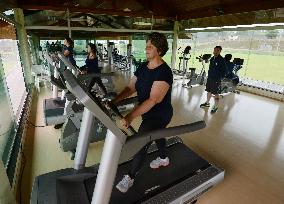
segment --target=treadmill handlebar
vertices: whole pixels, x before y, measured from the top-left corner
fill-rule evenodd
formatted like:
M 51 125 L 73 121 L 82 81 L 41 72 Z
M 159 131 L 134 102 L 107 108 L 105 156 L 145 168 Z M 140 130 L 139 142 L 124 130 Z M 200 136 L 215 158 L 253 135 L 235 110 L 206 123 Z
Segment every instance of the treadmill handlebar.
M 84 104 L 87 109 L 93 113 L 95 117 L 99 120 L 118 137 L 120 138 L 120 140 L 124 142 L 125 138 L 125 132 L 122 137 L 122 132 L 120 128 L 112 121 L 111 115 L 109 111 L 110 108 L 119 118 L 123 117 L 120 113 L 115 105 L 108 105 L 112 103 L 107 104 L 102 102 L 99 98 L 92 94 L 87 91 L 86 86 L 81 83 L 79 83 L 78 79 L 74 76 L 70 70 L 66 69 L 63 74 L 66 80 L 68 90 L 72 93 Z M 127 128 L 132 134 L 132 135 L 136 133 L 134 129 L 131 127 Z
M 76 76 L 79 81 L 91 79 L 94 77 L 101 77 L 112 76 L 116 73 L 112 72 L 108 72 L 110 73 L 90 73 Z M 75 71 L 82 71 L 79 68 L 71 64 L 64 55 L 60 52 L 58 52 L 58 56 L 66 66 Z
M 53 65 L 54 61 L 47 52 L 44 52 L 44 56 L 46 60 L 49 64 L 53 66 L 54 64 Z
M 51 77 L 51 81 L 50 79 L 51 84 L 52 84 L 59 88 L 64 90 L 65 88 L 66 90 L 66 84 L 60 79 L 56 79 L 52 74 Z
M 58 56 L 66 66 L 75 71 L 80 70 L 78 69 L 73 65 L 72 66 L 71 62 L 69 62 L 65 56 L 64 56 L 62 52 L 58 52 Z
M 121 119 L 123 118 L 123 116 L 118 109 L 116 105 L 114 105 L 110 100 L 107 104 L 109 108 L 111 108 L 114 113 Z M 133 134 L 136 135 L 134 134 L 138 134 L 137 133 L 133 127 L 131 126 L 130 125 L 127 129 Z
M 198 121 L 196 122 L 184 125 L 176 126 L 162 129 L 151 131 L 147 133 L 138 133 L 128 138 L 126 143 L 130 143 L 135 142 L 136 139 L 137 141 L 137 138 L 145 138 L 146 142 L 145 144 L 147 144 L 149 142 L 159 139 L 167 137 L 176 136 L 181 134 L 190 133 L 196 131 L 197 131 L 206 127 L 206 125 L 205 121 Z
M 130 137 L 128 137 L 122 151 L 122 155 L 121 158 L 128 158 L 132 157 L 142 148 L 147 144 L 158 139 L 174 136 L 176 136 L 182 134 L 189 133 L 200 130 L 206 127 L 206 125 L 205 121 L 200 121 L 192 123 L 189 124 L 171 127 L 168 128 L 151 131 L 147 133 L 138 133 Z
M 79 81 L 91 79 L 94 77 L 101 77 L 114 76 L 115 73 L 114 72 L 111 72 L 107 73 L 90 73 L 79 75 L 78 74 L 77 78 Z
M 132 97 L 126 98 L 117 103 L 116 106 L 120 106 L 127 105 L 133 103 L 137 103 L 138 102 L 138 98 L 139 97 L 136 96 Z

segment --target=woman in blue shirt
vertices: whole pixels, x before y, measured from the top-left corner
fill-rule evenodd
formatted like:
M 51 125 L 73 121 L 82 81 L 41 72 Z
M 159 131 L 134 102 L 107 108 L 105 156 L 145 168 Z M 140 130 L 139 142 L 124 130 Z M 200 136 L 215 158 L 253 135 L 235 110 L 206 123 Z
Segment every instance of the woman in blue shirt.
M 64 41 L 63 53 L 65 57 L 69 60 L 72 65 L 76 67 L 76 62 L 74 58 L 74 54 L 73 47 L 74 49 L 74 44 L 73 40 L 69 37 L 66 37 Z
M 74 44 L 73 40 L 69 37 L 65 37 L 63 49 L 63 54 L 71 64 L 75 67 L 76 67 L 76 62 L 73 55 L 73 50 Z M 63 125 L 63 123 L 59 123 L 61 124 L 57 124 L 53 127 L 56 129 L 58 129 L 61 128 Z
M 97 54 L 96 45 L 92 43 L 89 43 L 87 47 L 88 53 L 87 60 L 86 58 L 85 63 L 86 65 L 81 68 L 82 71 L 80 72 L 81 74 L 92 73 L 101 73 L 101 71 L 98 65 L 98 59 Z M 90 82 L 88 88 L 90 92 L 95 83 L 97 83 L 99 87 L 100 87 L 104 94 L 107 94 L 107 91 L 105 86 L 104 86 L 100 77 L 94 77 Z
M 146 42 L 146 52 L 147 62 L 143 63 L 137 70 L 127 86 L 113 101 L 114 105 L 123 99 L 131 95 L 135 92 L 137 93 L 139 104 L 129 113 L 122 119 L 122 123 L 127 128 L 135 118 L 142 115 L 142 122 L 139 128 L 138 133 L 146 132 L 164 128 L 170 123 L 173 113 L 173 109 L 171 103 L 171 94 L 173 79 L 173 75 L 171 69 L 162 58 L 166 53 L 168 49 L 168 45 L 166 37 L 162 34 L 158 33 L 151 33 L 148 37 Z M 132 166 L 127 175 L 125 175 L 121 181 L 117 184 L 116 188 L 120 191 L 124 193 L 133 185 L 135 177 L 141 168 L 147 154 L 147 150 L 152 143 L 149 143 L 141 149 L 134 157 L 132 162 Z M 155 141 L 159 150 L 159 156 L 149 164 L 152 169 L 170 165 L 169 164 L 169 158 L 166 152 L 166 142 L 165 138 L 163 138 Z
M 235 65 L 232 61 L 231 63 L 232 55 L 230 54 L 226 54 L 224 58 L 226 62 L 227 68 L 227 72 L 226 77 L 230 79 L 234 78 L 235 74 L 234 73 L 234 69 Z

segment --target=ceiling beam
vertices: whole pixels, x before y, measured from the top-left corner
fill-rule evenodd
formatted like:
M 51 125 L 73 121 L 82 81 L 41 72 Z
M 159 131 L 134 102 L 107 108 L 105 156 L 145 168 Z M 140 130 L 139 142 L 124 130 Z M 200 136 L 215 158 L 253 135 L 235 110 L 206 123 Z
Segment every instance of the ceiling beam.
M 80 13 L 75 15 L 74 14 L 73 19 L 75 16 L 75 18 L 79 16 L 80 17 L 82 17 L 87 16 L 92 18 L 95 19 L 95 20 L 100 22 L 111 28 L 121 28 L 114 25 L 112 25 L 112 23 L 106 21 L 101 19 L 101 18 L 98 17 L 92 14 L 88 13 Z
M 150 33 L 154 32 L 165 33 L 173 33 L 173 31 L 157 30 L 147 30 L 129 29 L 109 29 L 101 28 L 83 27 L 71 27 L 70 29 L 73 31 L 81 31 L 100 32 L 118 32 L 125 33 L 123 32 L 132 33 Z M 69 29 L 68 26 L 26 26 L 24 27 L 28 30 L 67 30 Z
M 161 16 L 150 13 L 147 11 L 131 11 L 129 12 L 120 10 L 120 11 L 113 9 L 102 9 L 92 8 L 72 7 L 68 7 L 70 12 L 76 12 L 89 13 L 107 15 L 114 15 L 132 17 L 136 17 L 151 18 L 152 16 L 156 19 L 162 19 L 175 20 L 174 18 L 165 16 Z M 67 7 L 60 7 L 52 6 L 44 5 L 46 6 L 36 5 L 21 5 L 20 3 L 19 7 L 23 9 L 30 10 L 45 10 L 62 11 L 66 11 Z

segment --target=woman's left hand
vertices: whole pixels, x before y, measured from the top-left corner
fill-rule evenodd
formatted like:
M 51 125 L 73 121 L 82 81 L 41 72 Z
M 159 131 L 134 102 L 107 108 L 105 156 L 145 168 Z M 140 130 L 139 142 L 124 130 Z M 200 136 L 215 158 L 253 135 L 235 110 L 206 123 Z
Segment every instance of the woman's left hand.
M 82 75 L 88 73 L 85 71 L 79 71 L 79 74 Z
M 127 114 L 124 118 L 121 119 L 121 123 L 124 127 L 128 128 L 130 125 L 133 119 L 132 118 L 130 115 L 131 114 Z

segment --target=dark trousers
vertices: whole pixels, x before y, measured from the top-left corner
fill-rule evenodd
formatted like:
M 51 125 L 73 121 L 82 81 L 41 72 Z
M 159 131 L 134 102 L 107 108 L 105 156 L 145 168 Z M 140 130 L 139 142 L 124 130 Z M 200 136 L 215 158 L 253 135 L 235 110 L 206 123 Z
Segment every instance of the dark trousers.
M 169 123 L 171 119 L 172 116 L 166 119 L 160 118 L 154 118 L 144 119 L 141 124 L 139 128 L 138 133 L 148 132 L 154 130 L 165 128 Z M 133 158 L 131 169 L 128 174 L 131 178 L 135 177 L 142 166 L 144 161 L 147 154 L 147 151 L 152 142 L 150 142 L 139 151 Z M 155 141 L 157 145 L 159 153 L 159 157 L 163 159 L 167 157 L 166 150 L 166 140 L 167 139 L 163 138 Z
M 92 78 L 92 79 L 89 84 L 88 89 L 90 92 L 92 88 L 95 84 L 96 82 L 100 88 L 105 93 L 103 94 L 107 94 L 107 92 L 106 88 L 103 83 L 100 77 L 96 77 Z

